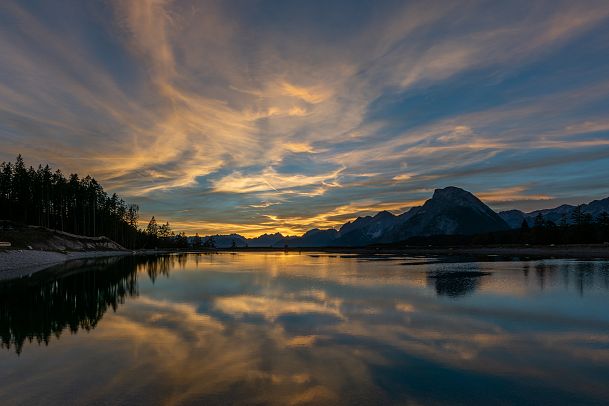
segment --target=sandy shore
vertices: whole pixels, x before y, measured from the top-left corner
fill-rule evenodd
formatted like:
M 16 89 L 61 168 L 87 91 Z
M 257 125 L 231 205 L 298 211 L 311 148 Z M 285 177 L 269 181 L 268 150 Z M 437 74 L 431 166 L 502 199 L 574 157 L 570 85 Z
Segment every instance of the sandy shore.
M 48 251 L 28 250 L 10 250 L 6 251 L 0 251 L 0 280 L 10 279 L 29 275 L 55 265 L 63 263 L 67 261 L 79 259 L 102 257 L 115 256 L 131 255 L 133 251 L 94 251 L 72 252 L 64 253 Z

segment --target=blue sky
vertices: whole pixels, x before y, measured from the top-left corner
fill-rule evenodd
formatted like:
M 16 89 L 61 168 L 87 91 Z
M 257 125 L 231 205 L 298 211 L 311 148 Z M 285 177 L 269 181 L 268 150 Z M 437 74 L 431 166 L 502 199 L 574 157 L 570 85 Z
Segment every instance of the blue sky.
M 248 236 L 276 230 L 294 235 L 312 227 L 334 227 L 352 218 L 382 210 L 400 212 L 429 198 L 434 188 L 456 185 L 474 192 L 496 210 L 515 208 L 528 210 L 566 203 L 579 203 L 609 195 L 609 70 L 609 2 L 605 1 L 224 1 L 17 1 L 5 0 L 0 6 L 0 160 L 12 160 L 20 152 L 29 164 L 48 163 L 67 172 L 90 173 L 106 188 L 141 206 L 143 218 L 154 214 L 188 233 L 238 232 Z

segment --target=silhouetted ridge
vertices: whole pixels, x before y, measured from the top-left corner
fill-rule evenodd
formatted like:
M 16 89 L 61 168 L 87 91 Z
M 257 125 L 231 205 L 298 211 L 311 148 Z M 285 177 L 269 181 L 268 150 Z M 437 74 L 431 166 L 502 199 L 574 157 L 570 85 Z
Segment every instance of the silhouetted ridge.
M 562 224 L 574 224 L 575 220 L 574 211 L 579 207 L 581 211 L 582 215 L 589 215 L 592 219 L 596 219 L 604 212 L 609 212 L 609 197 L 603 199 L 595 200 L 587 204 L 577 206 L 564 204 L 554 208 L 537 210 L 525 213 L 519 210 L 500 211 L 499 215 L 508 223 L 511 228 L 520 228 L 525 218 L 529 226 L 534 226 L 535 218 L 539 215 L 547 222 L 551 222 L 557 225 Z

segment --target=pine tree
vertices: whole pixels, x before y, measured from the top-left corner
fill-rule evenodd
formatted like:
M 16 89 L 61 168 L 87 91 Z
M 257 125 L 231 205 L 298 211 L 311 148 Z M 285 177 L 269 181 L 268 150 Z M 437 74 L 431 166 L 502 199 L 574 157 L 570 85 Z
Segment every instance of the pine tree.
M 157 224 L 156 220 L 154 216 L 152 216 L 152 217 L 146 228 L 146 233 L 150 236 L 155 238 L 159 236 L 159 228 Z

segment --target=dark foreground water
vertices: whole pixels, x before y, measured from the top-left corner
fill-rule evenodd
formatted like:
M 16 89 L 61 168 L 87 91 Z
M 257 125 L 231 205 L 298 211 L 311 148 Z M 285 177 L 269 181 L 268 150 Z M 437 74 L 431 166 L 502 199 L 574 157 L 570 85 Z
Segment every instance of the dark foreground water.
M 495 262 L 442 262 L 431 258 L 343 257 L 324 254 L 247 253 L 106 259 L 72 263 L 26 279 L 0 284 L 0 404 L 73 404 L 387 404 L 609 404 L 609 262 L 562 260 Z

